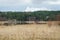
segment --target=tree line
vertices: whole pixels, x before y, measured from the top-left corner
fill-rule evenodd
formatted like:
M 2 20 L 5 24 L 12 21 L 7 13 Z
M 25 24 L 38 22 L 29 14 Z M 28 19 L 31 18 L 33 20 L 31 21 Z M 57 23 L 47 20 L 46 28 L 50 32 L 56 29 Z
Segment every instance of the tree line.
M 43 21 L 47 21 L 48 16 L 53 22 L 56 18 L 56 15 L 60 15 L 60 11 L 36 11 L 34 12 L 0 12 L 0 17 L 4 17 L 8 20 L 9 19 L 15 19 L 21 21 L 27 21 L 27 18 L 30 17 L 36 17 L 38 20 Z

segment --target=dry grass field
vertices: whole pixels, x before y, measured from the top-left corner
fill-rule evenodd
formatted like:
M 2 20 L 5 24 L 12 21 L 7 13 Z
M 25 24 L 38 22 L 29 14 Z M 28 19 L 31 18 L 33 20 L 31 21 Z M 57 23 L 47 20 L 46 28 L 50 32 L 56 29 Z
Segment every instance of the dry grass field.
M 57 26 L 53 25 L 50 27 L 49 28 L 47 24 L 26 24 L 24 25 L 18 25 L 6 26 L 0 26 L 0 40 L 60 40 L 60 26 Z

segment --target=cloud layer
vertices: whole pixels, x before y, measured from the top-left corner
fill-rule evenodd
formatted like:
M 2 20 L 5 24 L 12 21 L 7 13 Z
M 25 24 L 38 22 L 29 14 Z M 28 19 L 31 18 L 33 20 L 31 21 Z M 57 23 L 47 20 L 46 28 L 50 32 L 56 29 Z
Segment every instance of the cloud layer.
M 38 11 L 40 10 L 41 11 L 51 11 L 51 10 L 43 7 L 41 8 L 32 8 L 28 7 L 24 10 L 27 12 L 30 12 L 31 10 L 31 12 L 39 10 Z
M 0 11 L 31 11 L 44 10 L 60 10 L 60 0 L 0 0 Z

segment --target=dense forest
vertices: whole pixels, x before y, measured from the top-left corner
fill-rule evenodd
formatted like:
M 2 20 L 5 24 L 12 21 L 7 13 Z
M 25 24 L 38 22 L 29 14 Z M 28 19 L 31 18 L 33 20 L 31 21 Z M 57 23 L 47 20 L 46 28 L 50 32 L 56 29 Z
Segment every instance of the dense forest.
M 8 20 L 9 19 L 15 19 L 21 21 L 27 21 L 27 18 L 30 17 L 35 17 L 40 21 L 47 21 L 48 16 L 52 21 L 55 20 L 56 15 L 60 15 L 60 11 L 36 11 L 34 12 L 0 12 L 0 17 L 4 17 Z

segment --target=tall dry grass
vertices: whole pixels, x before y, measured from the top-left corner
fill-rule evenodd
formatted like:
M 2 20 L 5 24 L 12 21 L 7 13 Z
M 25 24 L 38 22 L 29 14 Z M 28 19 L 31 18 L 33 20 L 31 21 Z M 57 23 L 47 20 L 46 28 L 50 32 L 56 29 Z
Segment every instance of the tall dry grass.
M 54 26 L 48 27 L 48 25 L 46 24 L 29 24 L 25 25 L 21 25 L 9 26 L 0 26 L 0 40 L 60 40 L 60 27 L 58 26 Z M 2 27 L 4 28 L 1 28 Z

